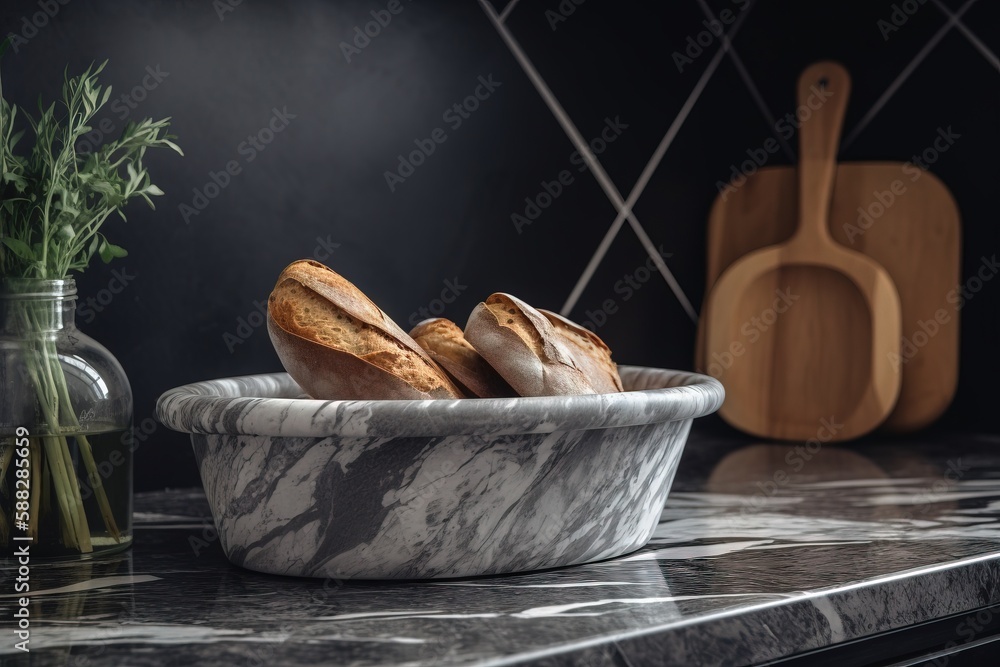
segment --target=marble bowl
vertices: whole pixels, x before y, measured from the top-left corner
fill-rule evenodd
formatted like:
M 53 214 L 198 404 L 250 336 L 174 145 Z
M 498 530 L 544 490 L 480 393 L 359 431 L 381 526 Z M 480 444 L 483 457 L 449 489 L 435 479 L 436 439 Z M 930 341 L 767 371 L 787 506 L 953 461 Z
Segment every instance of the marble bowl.
M 340 579 L 421 579 L 509 573 L 585 563 L 622 555 L 642 547 L 652 535 L 674 476 L 693 419 L 718 410 L 725 391 L 717 381 L 704 375 L 636 367 L 620 368 L 626 392 L 618 394 L 521 398 L 444 400 L 324 401 L 309 399 L 287 374 L 258 375 L 194 383 L 165 392 L 157 402 L 157 416 L 168 428 L 189 433 L 224 552 L 234 564 L 265 573 Z

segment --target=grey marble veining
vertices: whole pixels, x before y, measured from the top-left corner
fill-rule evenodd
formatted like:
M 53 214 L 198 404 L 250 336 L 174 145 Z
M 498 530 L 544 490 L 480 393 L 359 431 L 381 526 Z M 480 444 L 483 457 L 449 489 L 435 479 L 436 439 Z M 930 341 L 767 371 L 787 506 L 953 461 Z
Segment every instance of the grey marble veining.
M 989 640 L 985 622 L 1000 615 L 1000 437 L 955 436 L 929 441 L 901 440 L 825 447 L 797 469 L 785 459 L 795 445 L 712 440 L 694 431 L 650 543 L 635 553 L 600 562 L 526 574 L 434 581 L 359 582 L 283 577 L 256 573 L 227 563 L 206 499 L 200 491 L 173 491 L 136 497 L 136 547 L 109 560 L 84 563 L 34 563 L 32 573 L 32 655 L 17 655 L 9 641 L 0 642 L 0 663 L 84 667 L 178 665 L 408 665 L 415 667 L 522 665 L 557 666 L 733 665 L 768 661 L 846 647 L 857 641 L 951 616 L 945 637 L 890 638 L 901 655 L 917 649 L 931 651 Z M 6 562 L 0 572 L 0 607 L 8 601 L 14 566 Z M 771 486 L 776 471 L 789 468 L 789 481 Z
M 260 376 L 200 383 L 165 393 L 158 405 L 159 416 L 168 427 L 190 430 L 203 482 L 226 555 L 236 564 L 265 573 L 341 579 L 407 579 L 456 577 L 528 571 L 606 559 L 642 548 L 652 534 L 679 462 L 692 419 L 716 410 L 723 396 L 719 383 L 701 375 L 626 367 L 621 373 L 628 391 L 622 394 L 530 398 L 421 401 L 316 401 L 291 398 L 301 391 L 286 375 Z

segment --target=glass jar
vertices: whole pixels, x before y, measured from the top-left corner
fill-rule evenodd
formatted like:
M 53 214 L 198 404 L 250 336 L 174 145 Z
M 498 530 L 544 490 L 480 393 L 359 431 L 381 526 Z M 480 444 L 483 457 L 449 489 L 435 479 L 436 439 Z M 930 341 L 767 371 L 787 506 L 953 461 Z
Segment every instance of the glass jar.
M 127 549 L 132 540 L 132 461 L 131 432 L 133 405 L 130 384 L 120 364 L 107 349 L 75 327 L 76 287 L 74 280 L 7 279 L 0 283 L 0 480 L 0 544 L 7 557 L 28 544 L 31 556 L 85 558 Z

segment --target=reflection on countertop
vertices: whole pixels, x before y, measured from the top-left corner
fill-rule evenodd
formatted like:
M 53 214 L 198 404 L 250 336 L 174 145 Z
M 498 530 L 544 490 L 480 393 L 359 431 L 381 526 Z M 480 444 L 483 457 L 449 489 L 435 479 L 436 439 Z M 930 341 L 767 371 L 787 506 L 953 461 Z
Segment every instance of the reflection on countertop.
M 31 564 L 31 664 L 73 665 L 247 664 L 252 665 L 348 664 L 475 665 L 519 664 L 574 665 L 713 664 L 773 660 L 1000 603 L 1000 436 L 956 435 L 821 447 L 712 438 L 693 433 L 653 541 L 639 552 L 601 563 L 521 575 L 426 582 L 348 582 L 296 579 L 258 574 L 231 566 L 222 554 L 204 496 L 199 490 L 171 491 L 136 496 L 136 547 L 107 561 Z M 0 661 L 12 665 L 28 658 L 14 649 L 14 628 L 5 621 Z M 13 602 L 16 567 L 5 562 L 0 600 Z

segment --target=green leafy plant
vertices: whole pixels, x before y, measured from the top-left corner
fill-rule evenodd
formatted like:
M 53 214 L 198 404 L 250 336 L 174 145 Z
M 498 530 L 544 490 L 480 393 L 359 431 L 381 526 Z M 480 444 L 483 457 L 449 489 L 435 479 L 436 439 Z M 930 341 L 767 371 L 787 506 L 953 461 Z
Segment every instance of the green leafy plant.
M 21 113 L 36 139 L 28 152 L 21 156 L 15 151 L 26 130 L 15 130 L 19 109 L 3 98 L 2 78 L 0 82 L 0 239 L 0 271 L 5 276 L 59 279 L 74 271 L 82 271 L 97 253 L 105 263 L 127 254 L 124 249 L 109 242 L 99 230 L 111 213 L 126 219 L 123 210 L 128 201 L 139 197 L 155 209 L 151 197 L 164 194 L 151 180 L 143 162 L 148 148 L 167 147 L 184 154 L 166 132 L 170 119 L 129 122 L 120 137 L 86 154 L 77 153 L 76 142 L 91 130 L 90 121 L 107 102 L 112 90 L 97 83 L 107 61 L 74 77 L 64 76 L 61 101 L 44 108 L 40 101 L 38 118 Z
M 117 140 L 110 141 L 89 152 L 79 152 L 76 143 L 92 130 L 91 121 L 109 99 L 112 90 L 97 83 L 106 62 L 71 77 L 65 71 L 60 100 L 46 107 L 39 101 L 37 118 L 5 100 L 0 77 L 0 274 L 5 279 L 58 280 L 85 269 L 96 254 L 106 263 L 128 253 L 105 238 L 100 229 L 113 213 L 125 219 L 123 210 L 128 202 L 139 197 L 155 209 L 151 197 L 164 194 L 151 180 L 143 161 L 148 149 L 166 147 L 184 155 L 167 132 L 169 120 L 130 122 Z M 78 422 L 54 340 L 42 332 L 52 329 L 51 310 L 25 299 L 8 313 L 23 340 L 27 375 L 47 434 L 42 440 L 49 480 L 60 517 L 64 544 L 85 553 L 92 550 L 91 538 L 70 450 L 70 437 L 74 437 L 108 532 L 118 541 L 119 535 L 91 447 Z M 0 480 L 5 477 L 11 446 L 0 447 Z M 30 534 L 37 535 L 39 507 L 31 513 Z M 17 149 L 29 131 L 34 141 L 22 153 Z M 6 518 L 0 513 L 0 539 L 9 531 Z M 0 46 L 0 58 L 10 42 L 6 39 Z

